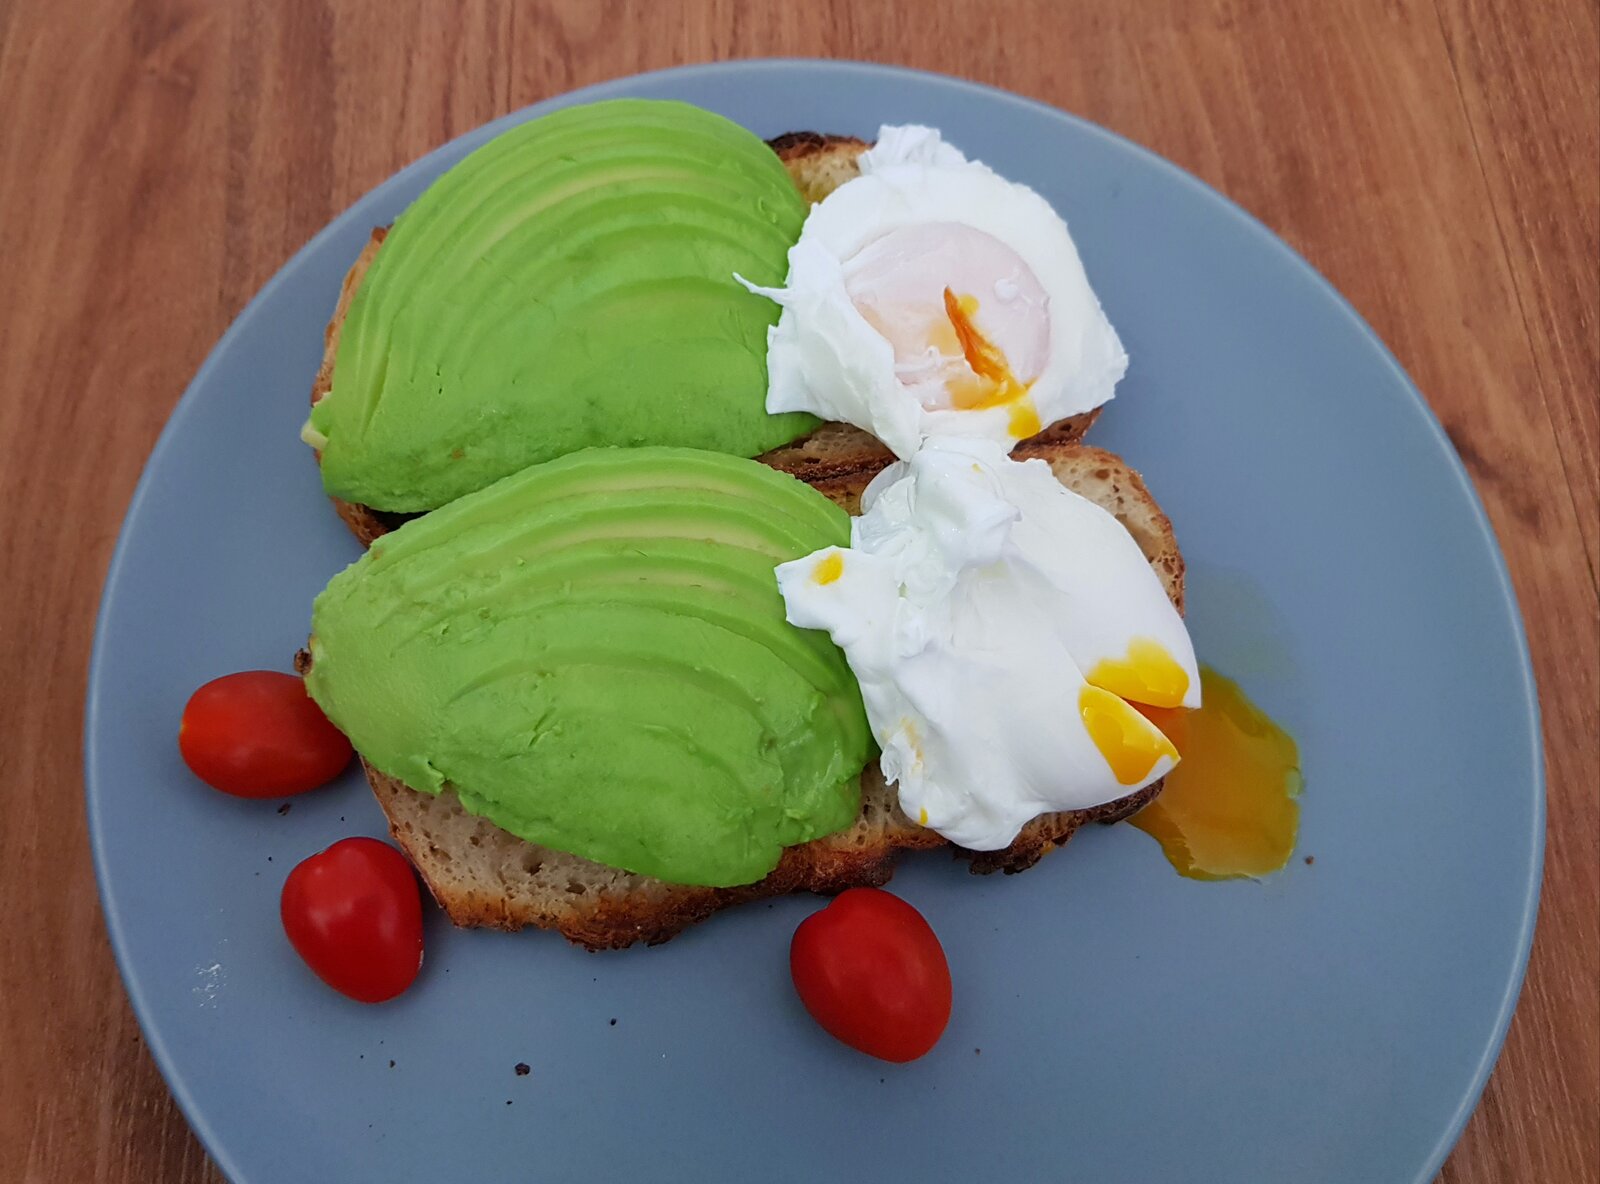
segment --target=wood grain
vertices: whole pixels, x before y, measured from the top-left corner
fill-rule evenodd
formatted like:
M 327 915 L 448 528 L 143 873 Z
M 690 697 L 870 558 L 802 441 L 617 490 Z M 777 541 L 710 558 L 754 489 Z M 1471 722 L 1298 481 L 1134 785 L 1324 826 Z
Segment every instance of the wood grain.
M 219 1181 L 167 1094 L 133 1024 L 103 933 L 83 831 L 79 746 L 84 674 L 100 582 L 136 475 L 172 404 L 226 324 L 293 250 L 359 194 L 434 145 L 497 115 L 577 85 L 682 62 L 764 55 L 844 56 L 903 63 L 1005 86 L 1087 116 L 1150 146 L 1239 200 L 1297 247 L 1355 303 L 1415 377 L 1466 458 L 1507 553 L 1525 615 L 1544 704 L 1551 821 L 1541 925 L 1521 1006 L 1484 1101 L 1440 1178 L 1450 1184 L 1600 1180 L 1600 809 L 1594 765 L 1600 722 L 1600 474 L 1600 144 L 1596 144 L 1600 33 L 1590 0 L 1207 0 L 1120 6 L 1089 0 L 755 3 L 404 3 L 387 0 L 84 0 L 74 5 L 0 2 L 0 502 L 0 666 L 17 674 L 0 694 L 0 891 L 12 918 L 0 954 L 0 1180 L 102 1184 Z

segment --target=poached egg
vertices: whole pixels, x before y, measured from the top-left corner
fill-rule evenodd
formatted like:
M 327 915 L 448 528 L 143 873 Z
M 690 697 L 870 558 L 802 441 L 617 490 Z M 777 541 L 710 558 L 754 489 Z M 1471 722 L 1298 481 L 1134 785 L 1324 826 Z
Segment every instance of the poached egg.
M 1042 813 L 1091 807 L 1126 796 L 1166 774 L 1179 760 L 1173 743 L 1134 704 L 1178 709 L 1200 705 L 1200 678 L 1188 633 L 1136 542 L 1111 514 L 1062 486 L 1044 460 L 1012 461 L 1006 445 L 989 439 L 935 436 L 907 461 L 890 466 L 869 485 L 848 548 L 831 547 L 776 568 L 790 623 L 828 631 L 858 678 L 887 781 L 895 784 L 906 816 L 973 850 L 995 850 L 1009 845 L 1025 823 Z
M 986 439 L 1006 449 L 1059 419 L 1091 410 L 1109 400 L 1128 363 L 1125 351 L 1092 290 L 1066 224 L 1041 195 L 967 159 L 930 127 L 881 127 L 877 143 L 859 160 L 860 174 L 813 207 L 790 254 L 784 288 L 749 287 L 782 305 L 780 321 L 769 331 L 767 411 L 808 411 L 826 419 L 851 423 L 875 435 L 901 459 L 908 459 L 926 438 L 957 435 Z

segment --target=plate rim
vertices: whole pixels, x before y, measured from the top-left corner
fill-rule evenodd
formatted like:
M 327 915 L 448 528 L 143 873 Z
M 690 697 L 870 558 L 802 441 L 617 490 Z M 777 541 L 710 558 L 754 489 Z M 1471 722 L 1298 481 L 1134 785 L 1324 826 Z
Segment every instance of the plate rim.
M 1527 973 L 1541 896 L 1547 824 L 1547 785 L 1541 709 L 1524 619 L 1506 559 L 1478 491 L 1435 411 L 1387 345 L 1354 306 L 1315 266 L 1254 214 L 1189 171 L 1130 138 L 1049 103 L 958 76 L 859 59 L 760 57 L 691 63 L 612 78 L 550 96 L 480 124 L 434 146 L 359 195 L 285 260 L 229 323 L 175 403 L 145 461 L 120 523 L 98 601 L 85 687 L 82 751 L 85 815 L 100 908 L 125 993 L 167 1089 L 206 1152 L 228 1179 L 242 1179 L 220 1135 L 213 1130 L 180 1073 L 164 1036 L 147 1021 L 148 1004 L 130 974 L 128 942 L 110 885 L 108 843 L 99 810 L 101 777 L 94 742 L 105 700 L 106 627 L 129 550 L 129 527 L 146 498 L 151 480 L 227 346 L 250 329 L 268 298 L 355 217 L 355 211 L 371 195 L 422 169 L 430 159 L 467 138 L 489 131 L 491 136 L 555 107 L 632 93 L 639 85 L 684 75 L 760 73 L 796 68 L 851 77 L 874 76 L 937 84 L 1074 125 L 1077 131 L 1107 141 L 1132 154 L 1196 198 L 1228 216 L 1311 278 L 1315 286 L 1371 345 L 1404 394 L 1464 496 L 1476 531 L 1488 550 L 1500 607 L 1504 610 L 1517 662 L 1530 737 L 1529 784 L 1533 796 L 1528 871 L 1516 933 L 1516 951 L 1487 1042 L 1451 1117 L 1411 1181 L 1430 1184 L 1459 1139 L 1479 1101 L 1503 1047 Z

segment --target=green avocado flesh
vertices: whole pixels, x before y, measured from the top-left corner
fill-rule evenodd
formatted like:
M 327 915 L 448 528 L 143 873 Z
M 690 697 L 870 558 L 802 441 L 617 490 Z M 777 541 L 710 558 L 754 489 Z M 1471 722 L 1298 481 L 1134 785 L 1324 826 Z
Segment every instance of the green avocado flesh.
M 307 689 L 373 766 L 424 793 L 453 789 L 466 809 L 529 841 L 676 883 L 727 886 L 756 882 L 774 868 L 783 848 L 849 827 L 859 812 L 859 777 L 871 744 L 858 685 L 827 634 L 788 625 L 774 565 L 850 540 L 847 515 L 802 482 L 752 461 L 696 449 L 588 449 L 517 473 L 399 528 L 331 581 L 315 602 Z
M 686 103 L 616 100 L 569 108 L 506 131 L 450 169 L 395 221 L 355 294 L 340 334 L 330 391 L 313 409 L 306 436 L 319 447 L 324 488 L 336 496 L 393 512 L 430 510 L 526 467 L 588 446 L 669 444 L 753 456 L 790 441 L 817 425 L 811 416 L 765 412 L 767 331 L 777 320 L 778 306 L 743 289 L 734 274 L 763 285 L 780 284 L 807 208 L 780 161 L 760 139 L 732 122 Z

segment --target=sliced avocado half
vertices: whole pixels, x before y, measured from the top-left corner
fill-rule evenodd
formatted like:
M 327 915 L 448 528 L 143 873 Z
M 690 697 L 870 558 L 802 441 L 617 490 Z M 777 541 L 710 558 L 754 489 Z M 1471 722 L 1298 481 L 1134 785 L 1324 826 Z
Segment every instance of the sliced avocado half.
M 394 222 L 356 291 L 339 334 L 330 389 L 313 409 L 306 437 L 318 441 L 324 487 L 335 496 L 390 512 L 428 511 L 535 463 L 592 445 L 680 445 L 754 457 L 814 428 L 809 415 L 766 413 L 766 338 L 778 307 L 742 287 L 734 273 L 763 285 L 780 284 L 807 208 L 780 161 L 758 137 L 722 117 L 684 103 L 618 99 L 568 108 L 512 128 L 473 152 L 441 176 Z
M 840 652 L 824 634 L 788 625 L 773 571 L 775 565 L 849 540 L 849 517 L 807 485 L 755 462 L 697 449 L 589 449 L 522 471 L 399 528 L 331 582 L 315 603 L 308 691 L 374 767 L 425 793 L 453 789 L 465 807 L 526 840 L 673 882 L 722 886 L 755 882 L 775 867 L 783 849 L 851 826 L 859 809 L 859 774 L 872 749 L 859 689 Z

